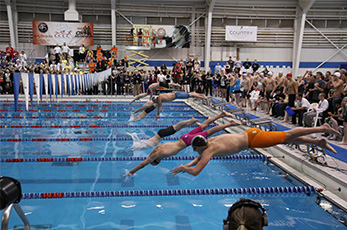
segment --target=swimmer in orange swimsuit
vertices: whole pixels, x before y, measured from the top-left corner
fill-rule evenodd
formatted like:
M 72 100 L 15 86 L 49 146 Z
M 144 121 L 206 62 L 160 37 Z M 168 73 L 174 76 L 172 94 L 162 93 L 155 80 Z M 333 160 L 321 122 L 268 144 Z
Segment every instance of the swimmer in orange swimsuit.
M 191 142 L 194 151 L 198 151 L 199 156 L 189 163 L 185 165 L 182 165 L 170 171 L 173 174 L 182 173 L 186 172 L 195 176 L 199 174 L 209 162 L 212 157 L 223 157 L 237 153 L 243 150 L 247 150 L 249 148 L 264 148 L 274 146 L 280 144 L 286 144 L 290 143 L 301 144 L 314 144 L 335 153 L 337 151 L 327 143 L 326 139 L 314 139 L 303 136 L 315 133 L 330 133 L 336 135 L 341 135 L 339 132 L 332 128 L 326 123 L 320 127 L 306 128 L 299 127 L 288 131 L 270 132 L 265 132 L 256 128 L 252 128 L 238 134 L 224 134 L 206 140 L 205 136 L 199 135 L 193 138 Z
M 194 136 L 199 135 L 203 135 L 207 137 L 230 126 L 240 125 L 233 121 L 225 124 L 216 126 L 204 131 L 211 123 L 220 118 L 226 117 L 226 116 L 230 117 L 234 117 L 233 115 L 225 111 L 222 112 L 222 113 L 214 117 L 210 118 L 206 120 L 198 127 L 189 132 L 190 133 L 183 134 L 179 140 L 175 142 L 167 142 L 157 146 L 150 154 L 146 159 L 134 168 L 127 173 L 126 176 L 132 176 L 136 172 L 149 164 L 158 165 L 162 159 L 178 154 L 182 150 L 189 146 Z

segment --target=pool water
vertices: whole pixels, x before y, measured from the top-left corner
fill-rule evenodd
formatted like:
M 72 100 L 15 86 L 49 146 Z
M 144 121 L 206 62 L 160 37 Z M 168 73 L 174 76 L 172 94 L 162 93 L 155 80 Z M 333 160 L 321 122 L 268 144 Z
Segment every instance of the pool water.
M 133 144 L 132 136 L 136 135 L 139 139 L 147 139 L 155 135 L 158 130 L 194 116 L 203 120 L 207 119 L 183 103 L 177 102 L 164 105 L 161 119 L 155 121 L 155 116 L 149 116 L 142 121 L 132 122 L 128 121 L 132 111 L 140 107 L 142 103 L 135 103 L 130 106 L 124 103 L 99 103 L 97 107 L 91 107 L 94 103 L 75 103 L 71 110 L 85 109 L 104 110 L 104 112 L 81 112 L 77 115 L 73 112 L 52 112 L 48 115 L 44 112 L 11 112 L 14 106 L 10 103 L 1 113 L 0 139 L 1 143 L 0 154 L 2 159 L 21 158 L 35 160 L 42 157 L 57 159 L 75 157 L 86 159 L 93 157 L 102 157 L 95 160 L 89 161 L 17 162 L 0 162 L 1 175 L 17 178 L 21 183 L 25 196 L 20 203 L 34 229 L 177 229 L 181 230 L 196 229 L 222 229 L 223 220 L 227 215 L 228 208 L 241 197 L 258 200 L 268 211 L 270 225 L 264 229 L 345 229 L 345 226 L 316 204 L 317 194 L 304 192 L 264 193 L 222 194 L 204 194 L 158 195 L 151 193 L 141 196 L 136 195 L 107 197 L 91 197 L 50 199 L 28 198 L 27 194 L 58 193 L 69 193 L 74 192 L 86 194 L 91 192 L 149 191 L 235 189 L 303 186 L 302 184 L 270 163 L 261 159 L 213 159 L 201 173 L 195 177 L 188 174 L 171 175 L 169 170 L 190 161 L 176 158 L 162 161 L 158 166 L 148 166 L 137 172 L 132 178 L 124 177 L 125 173 L 141 162 L 142 157 L 148 156 L 153 149 L 148 149 L 126 152 Z M 194 126 L 185 128 L 161 142 L 175 141 L 183 134 L 191 130 Z M 17 215 L 11 215 L 10 228 L 22 229 L 23 225 Z M 180 152 L 179 156 L 197 156 L 189 147 Z M 249 156 L 258 154 L 251 151 L 244 151 L 236 155 Z M 47 118 L 47 116 L 72 117 L 68 119 L 60 118 Z M 122 159 L 106 160 L 107 157 L 123 157 Z M 45 138 L 45 141 L 32 141 L 38 138 Z M 69 141 L 58 141 L 62 138 L 69 138 Z M 39 118 L 27 119 L 34 114 Z M 20 141 L 7 141 L 10 139 L 20 139 Z M 66 103 L 61 103 L 60 107 L 66 107 Z M 30 126 L 43 126 L 36 129 Z M 80 141 L 86 137 L 89 141 Z M 57 108 L 54 103 L 50 108 Z M 36 110 L 43 109 L 36 106 Z M 88 117 L 79 118 L 79 115 Z

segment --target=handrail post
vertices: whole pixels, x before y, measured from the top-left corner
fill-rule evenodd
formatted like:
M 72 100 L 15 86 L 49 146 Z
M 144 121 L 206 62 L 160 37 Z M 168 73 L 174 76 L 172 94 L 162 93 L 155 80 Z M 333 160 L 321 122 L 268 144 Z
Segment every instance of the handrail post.
M 13 207 L 18 215 L 21 219 L 24 224 L 25 230 L 30 230 L 30 224 L 22 209 L 19 204 L 13 203 L 7 207 L 4 212 L 2 218 L 1 226 L 1 230 L 8 230 L 8 226 L 10 214 Z

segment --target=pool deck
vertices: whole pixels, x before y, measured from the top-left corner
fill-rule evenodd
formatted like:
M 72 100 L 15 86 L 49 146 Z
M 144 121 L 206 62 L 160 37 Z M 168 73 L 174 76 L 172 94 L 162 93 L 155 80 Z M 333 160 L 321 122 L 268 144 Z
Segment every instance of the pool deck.
M 347 162 L 339 159 L 331 153 L 326 154 L 326 164 L 324 165 L 314 161 L 312 161 L 309 155 L 286 145 L 280 145 L 264 149 L 256 149 L 258 152 L 271 157 L 270 161 L 271 161 L 292 175 L 298 178 L 309 185 L 313 185 L 317 188 L 321 188 L 324 190 L 321 193 L 337 205 L 346 210 L 347 210 Z M 71 97 L 66 97 L 62 98 L 59 96 L 57 101 L 102 101 L 120 101 L 124 102 L 132 100 L 135 96 L 126 96 L 120 95 L 116 96 L 90 95 L 79 95 Z M 218 110 L 214 110 L 210 107 L 202 104 L 197 100 L 187 99 L 186 103 L 197 110 L 202 114 L 206 116 L 213 116 L 221 112 Z M 343 146 L 337 145 L 337 141 L 333 141 L 329 140 L 328 142 L 339 152 L 336 154 L 343 154 L 339 156 L 347 156 L 347 146 Z M 272 122 L 276 124 L 279 128 L 281 130 L 291 129 L 297 127 L 289 123 L 282 123 L 280 119 L 273 118 Z M 245 112 L 249 113 L 252 118 L 258 117 L 263 118 L 269 118 L 269 116 L 262 112 L 249 111 L 249 109 L 245 108 Z M 226 129 L 232 133 L 239 133 L 249 128 L 248 126 L 244 126 L 243 125 Z M 1 95 L 0 100 L 14 100 L 13 95 Z M 20 94 L 19 100 L 25 100 L 24 96 Z M 216 122 L 227 122 L 229 118 L 224 118 L 224 120 Z M 143 102 L 149 99 L 147 97 L 139 100 Z M 321 138 L 320 134 L 313 137 Z M 184 100 L 175 100 L 179 102 Z M 33 100 L 37 100 L 35 96 Z

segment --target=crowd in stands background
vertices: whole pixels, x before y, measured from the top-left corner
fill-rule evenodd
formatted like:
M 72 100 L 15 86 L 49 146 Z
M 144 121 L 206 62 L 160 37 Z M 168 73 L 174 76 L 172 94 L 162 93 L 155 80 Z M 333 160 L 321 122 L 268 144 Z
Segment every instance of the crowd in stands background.
M 201 68 L 201 64 L 198 58 L 187 56 L 186 60 L 181 59 L 175 62 L 172 67 L 168 67 L 164 64 L 151 70 L 142 70 L 128 71 L 128 61 L 126 55 L 123 59 L 118 57 L 118 49 L 115 45 L 109 50 L 103 50 L 99 44 L 96 51 L 81 45 L 76 53 L 64 43 L 61 47 L 59 44 L 52 48 L 41 63 L 28 64 L 25 52 L 18 52 L 9 45 L 0 55 L 0 94 L 13 94 L 13 73 L 17 72 L 49 74 L 80 74 L 100 72 L 112 67 L 112 75 L 104 82 L 87 92 L 81 90 L 80 94 L 98 94 L 137 95 L 147 91 L 148 85 L 158 82 L 172 82 L 181 84 L 184 92 L 195 92 L 220 98 L 239 107 L 247 107 L 253 110 L 260 109 L 274 117 L 280 117 L 285 122 L 290 121 L 301 126 L 312 126 L 312 122 L 317 112 L 323 120 L 329 121 L 333 125 L 347 125 L 346 106 L 342 101 L 347 94 L 346 70 L 342 69 L 333 72 L 327 71 L 324 75 L 321 71 L 314 74 L 308 69 L 303 76 L 298 75 L 295 79 L 290 72 L 285 76 L 280 72 L 276 75 L 265 68 L 261 70 L 256 59 L 252 62 L 247 59 L 243 63 L 238 57 L 235 61 L 230 56 L 223 67 L 218 61 L 216 66 L 206 72 Z M 22 84 L 19 92 L 23 93 Z

